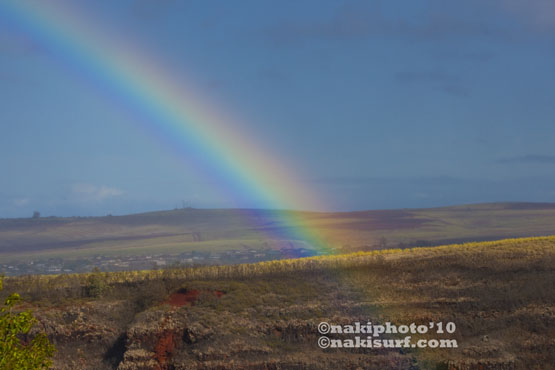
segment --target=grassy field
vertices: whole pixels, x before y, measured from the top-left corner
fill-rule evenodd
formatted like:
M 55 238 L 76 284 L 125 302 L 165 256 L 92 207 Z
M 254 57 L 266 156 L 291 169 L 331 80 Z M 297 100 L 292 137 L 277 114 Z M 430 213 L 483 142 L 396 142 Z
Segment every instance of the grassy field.
M 217 210 L 184 209 L 124 216 L 112 216 L 93 218 L 64 218 L 6 219 L 0 220 L 0 262 L 48 258 L 90 258 L 94 256 L 164 254 L 177 254 L 189 251 L 219 251 L 250 249 L 278 249 L 290 242 L 299 242 L 291 237 L 291 230 L 283 220 L 290 218 L 287 211 Z M 341 252 L 422 245 L 434 245 L 465 241 L 548 235 L 555 233 L 555 204 L 507 203 L 497 203 L 427 209 L 392 210 L 337 213 L 292 212 L 305 226 L 309 226 L 328 243 Z
M 388 250 L 265 262 L 253 264 L 175 269 L 16 277 L 6 277 L 4 294 L 18 290 L 39 318 L 40 323 L 58 347 L 55 363 L 57 369 L 130 369 L 145 368 L 176 369 L 325 369 L 330 368 L 411 369 L 551 369 L 555 363 L 553 330 L 555 326 L 555 237 L 551 236 L 400 250 Z M 416 349 L 412 348 L 380 349 L 319 348 L 317 324 L 322 321 L 342 325 L 364 322 L 404 324 L 455 323 L 457 329 L 451 334 L 413 334 L 413 339 L 456 339 L 458 348 Z

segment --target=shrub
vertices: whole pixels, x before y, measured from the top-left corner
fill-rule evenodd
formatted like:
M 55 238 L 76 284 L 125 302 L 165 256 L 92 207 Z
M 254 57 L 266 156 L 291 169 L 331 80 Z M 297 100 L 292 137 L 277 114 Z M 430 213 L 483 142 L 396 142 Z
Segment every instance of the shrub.
M 6 298 L 4 305 L 0 310 L 0 368 L 8 370 L 48 369 L 52 364 L 51 358 L 55 350 L 54 346 L 50 343 L 46 335 L 43 333 L 36 334 L 30 341 L 26 342 L 23 340 L 28 334 L 32 327 L 37 321 L 30 311 L 26 311 L 18 313 L 13 313 L 12 310 L 15 304 L 21 300 L 19 294 L 13 293 Z M 3 277 L 0 277 L 0 292 L 3 288 Z

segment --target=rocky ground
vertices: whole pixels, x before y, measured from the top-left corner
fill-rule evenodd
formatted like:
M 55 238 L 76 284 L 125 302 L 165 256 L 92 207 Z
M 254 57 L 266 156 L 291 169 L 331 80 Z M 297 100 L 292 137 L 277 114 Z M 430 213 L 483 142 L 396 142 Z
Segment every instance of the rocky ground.
M 269 275 L 256 277 L 182 282 L 168 294 L 163 292 L 149 304 L 142 305 L 132 298 L 147 286 L 128 287 L 127 296 L 122 287 L 113 287 L 94 299 L 65 299 L 63 303 L 33 302 L 30 306 L 40 321 L 35 330 L 45 330 L 56 346 L 55 369 L 407 369 L 455 369 L 460 370 L 551 369 L 555 363 L 555 242 L 549 241 L 535 245 L 489 246 L 461 249 L 441 249 L 379 256 L 356 267 Z M 456 322 L 456 332 L 446 337 L 458 340 L 458 349 L 352 349 L 346 348 L 324 349 L 318 348 L 318 324 L 322 321 L 342 325 L 360 322 L 407 324 L 411 323 Z

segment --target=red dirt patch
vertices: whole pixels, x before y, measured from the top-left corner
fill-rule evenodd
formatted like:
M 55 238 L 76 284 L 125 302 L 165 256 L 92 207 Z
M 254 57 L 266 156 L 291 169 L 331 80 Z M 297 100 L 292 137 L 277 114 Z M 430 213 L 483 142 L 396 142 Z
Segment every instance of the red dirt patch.
M 155 347 L 155 358 L 159 364 L 158 369 L 163 370 L 167 369 L 167 363 L 173 352 L 175 348 L 176 344 L 174 340 L 174 332 L 170 331 L 165 331 L 160 334 L 159 339 Z
M 217 298 L 221 298 L 222 295 L 226 293 L 216 290 L 204 290 L 202 291 L 195 289 L 188 290 L 183 288 L 172 294 L 171 294 L 167 302 L 172 306 L 181 307 L 185 305 L 194 305 L 202 292 L 206 292 L 213 295 Z

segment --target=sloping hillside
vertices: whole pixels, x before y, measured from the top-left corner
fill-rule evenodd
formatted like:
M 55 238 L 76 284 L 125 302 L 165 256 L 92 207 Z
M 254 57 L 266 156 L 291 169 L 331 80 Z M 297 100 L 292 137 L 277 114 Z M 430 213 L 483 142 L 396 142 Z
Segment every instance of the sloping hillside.
M 91 271 L 95 267 L 108 270 L 152 268 L 153 261 L 162 265 L 177 262 L 184 264 L 216 264 L 253 262 L 293 256 L 311 255 L 318 251 L 303 241 L 296 239 L 294 231 L 284 221 L 294 216 L 304 226 L 308 226 L 339 252 L 346 253 L 355 251 L 414 246 L 421 246 L 516 237 L 549 235 L 555 233 L 555 204 L 511 203 L 498 203 L 428 209 L 391 210 L 336 213 L 321 213 L 232 209 L 220 210 L 185 209 L 123 216 L 112 216 L 93 218 L 65 218 L 9 219 L 0 220 L 0 270 L 9 274 L 75 272 Z
M 555 237 L 506 240 L 400 251 L 392 250 L 269 262 L 248 265 L 222 266 L 169 270 L 7 278 L 5 294 L 18 290 L 39 318 L 40 325 L 54 341 L 58 349 L 55 360 L 55 369 L 357 369 L 550 369 L 555 363 L 553 330 L 555 326 Z M 317 330 L 320 322 L 344 326 L 370 322 L 376 325 L 425 325 L 436 324 L 436 330 L 423 334 L 408 334 L 412 340 L 456 340 L 457 348 L 320 348 L 318 342 L 323 335 L 334 340 L 355 339 L 353 334 L 322 334 Z M 405 339 L 407 335 L 383 334 L 379 339 Z M 437 324 L 443 322 L 444 334 L 437 333 Z

